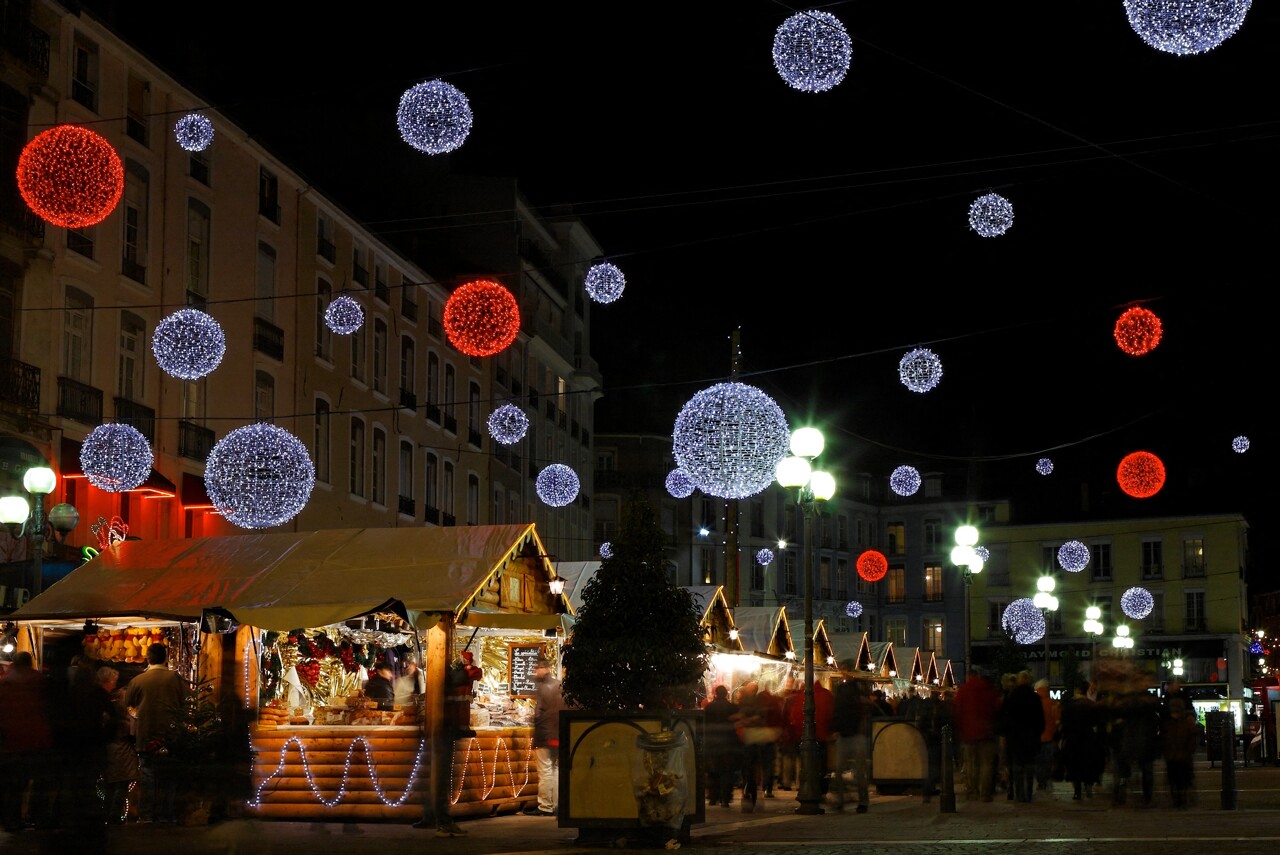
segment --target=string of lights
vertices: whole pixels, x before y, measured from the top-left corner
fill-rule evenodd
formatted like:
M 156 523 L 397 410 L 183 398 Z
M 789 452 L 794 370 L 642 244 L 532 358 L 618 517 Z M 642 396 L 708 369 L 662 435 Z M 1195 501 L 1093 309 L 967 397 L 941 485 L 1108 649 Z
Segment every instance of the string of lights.
M 345 796 L 350 780 L 352 759 L 357 748 L 363 751 L 370 780 L 378 798 L 389 807 L 398 807 L 405 803 L 413 792 L 426 750 L 426 739 L 420 740 L 412 767 L 403 792 L 397 799 L 389 799 L 380 784 L 370 743 L 363 735 L 353 738 L 347 750 L 340 784 L 334 797 L 330 800 L 324 797 L 310 767 L 306 747 L 298 736 L 290 736 L 281 747 L 279 762 L 276 768 L 260 782 L 248 804 L 253 807 L 261 807 L 263 802 L 263 791 L 275 778 L 283 774 L 290 748 L 296 747 L 306 780 L 317 801 L 327 807 L 333 807 L 339 804 Z
M 507 767 L 507 777 L 513 789 L 512 797 L 519 797 L 529 782 L 530 757 L 534 754 L 531 736 L 525 751 L 523 781 L 516 787 L 514 772 L 512 772 L 510 751 L 504 738 L 497 737 L 494 750 L 494 756 L 491 776 L 486 780 L 485 776 L 483 750 L 479 751 L 480 758 L 482 794 L 481 799 L 487 799 L 496 785 L 498 776 L 497 767 L 499 750 L 504 751 Z M 461 773 L 458 772 L 458 753 L 455 747 L 450 773 L 450 804 L 456 804 L 460 798 L 465 784 L 472 748 L 479 744 L 476 737 L 471 737 L 462 756 Z

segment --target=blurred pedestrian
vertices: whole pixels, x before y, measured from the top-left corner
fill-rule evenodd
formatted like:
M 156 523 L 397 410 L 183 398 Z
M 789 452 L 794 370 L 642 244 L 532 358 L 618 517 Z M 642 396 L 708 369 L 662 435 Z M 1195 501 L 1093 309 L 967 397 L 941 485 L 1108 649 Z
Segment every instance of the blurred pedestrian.
M 1159 701 L 1140 684 L 1135 676 L 1123 693 L 1116 697 L 1112 712 L 1112 744 L 1114 761 L 1113 776 L 1113 805 L 1126 804 L 1130 780 L 1136 774 L 1140 780 L 1142 807 L 1152 805 L 1154 782 L 1154 760 L 1161 754 Z
M 738 711 L 736 719 L 736 734 L 741 744 L 742 812 L 752 812 L 755 808 L 765 772 L 764 762 L 765 746 L 776 742 L 778 733 L 766 725 L 767 710 L 760 696 L 758 684 L 754 681 L 744 684 L 738 691 Z
M 895 715 L 895 709 L 887 699 L 884 691 L 878 688 L 872 690 L 873 712 L 873 717 L 890 717 Z
M 1014 798 L 1023 803 L 1031 802 L 1035 777 L 1036 761 L 1041 745 L 1041 735 L 1045 727 L 1043 708 L 1039 697 L 1033 688 L 1031 671 L 1023 670 L 1016 675 L 1013 688 L 1005 699 L 1001 709 L 1001 716 L 1010 766 L 1010 773 Z
M 17 833 L 29 824 L 43 829 L 50 824 L 53 782 L 52 769 L 53 732 L 51 727 L 50 690 L 48 679 L 35 668 L 32 653 L 20 650 L 14 656 L 10 669 L 0 680 L 0 821 L 6 831 Z M 22 816 L 24 800 L 27 804 L 27 817 Z
M 1167 778 L 1170 788 L 1172 806 L 1176 809 L 1188 808 L 1193 791 L 1193 762 L 1198 740 L 1198 733 L 1196 715 L 1192 701 L 1179 682 L 1173 682 L 1162 700 L 1160 726 L 1163 757 L 1165 761 Z
M 963 752 L 966 783 L 966 796 L 970 798 L 980 797 L 985 802 L 992 802 L 996 776 L 997 749 L 996 720 L 1002 699 L 994 683 L 981 671 L 973 669 L 956 691 L 953 706 L 956 731 Z
M 856 661 L 849 659 L 840 663 L 840 678 L 833 691 L 833 707 L 831 725 L 832 737 L 836 745 L 836 761 L 832 777 L 831 791 L 834 810 L 842 811 L 846 800 L 846 772 L 852 777 L 852 784 L 857 794 L 857 813 L 867 813 L 869 805 L 870 721 L 873 708 L 869 687 L 865 679 L 857 676 Z
M 712 699 L 704 709 L 705 747 L 708 770 L 708 793 L 707 798 L 711 805 L 729 806 L 736 783 L 739 765 L 740 744 L 734 728 L 739 707 L 729 699 L 727 687 L 722 684 L 714 687 Z
M 781 735 L 778 743 L 779 789 L 783 791 L 791 791 L 796 783 L 798 775 L 800 731 L 790 726 L 793 708 L 803 705 L 803 691 L 800 685 L 793 679 L 788 682 L 781 699 Z M 796 721 L 801 718 L 797 714 Z
M 135 710 L 135 745 L 139 760 L 139 822 L 177 822 L 175 794 L 178 784 L 169 755 L 170 729 L 177 727 L 183 714 L 188 692 L 186 681 L 168 666 L 168 647 L 161 643 L 152 643 L 147 649 L 148 668 L 129 682 L 125 695 L 125 704 Z
M 778 752 L 783 733 L 782 700 L 779 696 L 764 686 L 759 693 L 759 699 L 765 713 L 764 719 L 771 738 L 761 744 L 761 762 L 763 773 L 762 787 L 765 798 L 775 798 L 774 789 L 777 777 Z
M 113 825 L 122 824 L 127 818 L 128 793 L 138 779 L 138 761 L 135 749 L 133 720 L 124 703 L 125 688 L 118 686 L 119 672 L 111 666 L 100 666 L 97 672 L 97 680 L 108 694 L 111 703 L 109 720 L 106 728 L 105 759 L 102 776 L 106 792 L 105 805 L 107 823 Z
M 1035 765 L 1035 774 L 1037 789 L 1041 791 L 1051 791 L 1057 750 L 1058 731 L 1060 719 L 1060 706 L 1058 701 L 1050 696 L 1048 680 L 1043 678 L 1035 682 L 1035 690 L 1040 699 L 1045 722 L 1040 738 L 1040 748 Z
M 533 679 L 537 687 L 533 723 L 533 742 L 539 777 L 536 807 L 524 810 L 525 815 L 556 816 L 558 811 L 560 726 L 559 714 L 565 707 L 561 681 L 551 673 L 551 660 L 541 655 L 535 662 Z
M 401 662 L 404 669 L 403 673 L 393 681 L 394 690 L 393 695 L 395 704 L 402 707 L 412 705 L 420 700 L 425 693 L 425 673 L 419 668 L 416 654 L 409 653 L 402 658 Z

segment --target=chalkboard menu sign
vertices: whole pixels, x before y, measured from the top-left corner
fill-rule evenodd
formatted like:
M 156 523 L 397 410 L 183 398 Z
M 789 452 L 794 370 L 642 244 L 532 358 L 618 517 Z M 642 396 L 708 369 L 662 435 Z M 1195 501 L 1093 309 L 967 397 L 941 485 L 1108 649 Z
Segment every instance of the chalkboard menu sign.
M 1231 711 L 1207 711 L 1205 715 L 1205 727 L 1206 749 L 1207 759 L 1211 762 L 1223 761 L 1223 745 L 1224 731 L 1230 730 L 1234 735 L 1234 721 Z M 1235 760 L 1235 741 L 1233 735 L 1232 742 L 1232 759 Z
M 545 644 L 530 644 L 510 643 L 508 660 L 509 694 L 514 697 L 533 697 L 536 693 L 536 684 L 534 680 L 534 667 L 538 658 L 545 655 Z

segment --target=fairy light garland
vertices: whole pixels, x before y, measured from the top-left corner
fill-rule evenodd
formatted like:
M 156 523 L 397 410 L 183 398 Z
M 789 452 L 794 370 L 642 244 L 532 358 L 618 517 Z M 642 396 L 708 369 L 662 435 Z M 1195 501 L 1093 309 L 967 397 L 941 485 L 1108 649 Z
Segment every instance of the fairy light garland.
M 690 496 L 696 488 L 692 479 L 683 469 L 675 468 L 665 478 L 665 486 L 668 492 L 672 497 L 681 499 Z
M 180 147 L 189 152 L 202 152 L 209 148 L 214 138 L 214 128 L 212 122 L 202 114 L 196 113 L 190 113 L 178 119 L 174 126 L 174 136 Z
M 909 352 L 902 357 L 899 364 L 899 380 L 912 392 L 923 393 L 930 391 L 938 385 L 942 376 L 942 366 L 939 357 L 932 351 L 927 348 L 917 348 Z
M 717 384 L 699 392 L 683 406 L 676 418 L 673 433 L 673 452 L 678 465 L 704 493 L 723 498 L 744 498 L 758 494 L 774 482 L 776 464 L 786 455 L 791 435 L 785 417 L 777 403 L 760 389 L 746 384 L 730 382 Z
M 508 779 L 513 790 L 512 798 L 519 797 L 529 783 L 530 758 L 534 753 L 532 736 L 529 738 L 524 761 L 524 780 L 517 789 L 511 768 L 511 754 L 504 738 L 498 737 L 495 746 L 494 755 L 493 774 L 482 794 L 481 799 L 486 799 L 496 785 L 498 758 L 497 754 L 499 747 L 503 750 L 506 758 Z M 478 740 L 474 737 L 469 737 L 463 758 L 461 774 L 457 774 L 458 770 L 458 752 L 456 748 L 452 753 L 450 773 L 450 804 L 456 804 L 459 800 L 465 785 L 466 776 L 473 744 L 478 745 Z M 481 782 L 483 788 L 486 784 L 484 766 L 484 753 L 480 750 Z M 452 784 L 457 781 L 456 791 Z
M 1046 630 L 1044 615 L 1030 598 L 1018 598 L 1009 603 L 1002 615 L 1001 622 L 1004 630 L 1016 643 L 1023 644 L 1033 643 L 1043 638 Z
M 213 317 L 197 309 L 186 308 L 177 311 L 162 319 L 155 328 L 152 339 L 152 351 L 158 365 L 167 375 L 184 380 L 197 380 L 211 373 L 220 365 L 226 350 L 226 338 L 223 329 Z
M 1135 33 L 1149 46 L 1163 52 L 1181 56 L 1205 53 L 1219 46 L 1239 30 L 1251 6 L 1251 0 L 1125 0 L 1124 5 L 1128 22 Z
M 1162 336 L 1162 324 L 1158 316 L 1149 310 L 1141 307 L 1131 307 L 1121 314 L 1113 328 L 1113 336 L 1120 350 L 1132 356 L 1141 356 L 1147 354 L 1160 343 Z
M 24 146 L 19 156 L 16 175 L 19 192 L 31 211 L 50 224 L 71 229 L 86 227 L 102 222 L 116 207 L 124 191 L 124 167 L 118 154 L 106 139 L 90 129 L 72 125 L 59 125 L 40 133 Z
M 825 11 L 809 10 L 796 13 L 786 19 L 776 30 L 772 47 L 772 57 L 775 69 L 788 86 L 803 92 L 821 92 L 830 90 L 842 82 L 848 72 L 852 57 L 852 42 L 842 22 L 835 16 Z
M 117 423 L 102 424 L 90 432 L 81 445 L 79 457 L 82 471 L 92 485 L 107 492 L 120 492 L 132 490 L 144 482 L 150 475 L 153 462 L 153 451 L 145 436 L 131 425 Z
M 443 308 L 443 326 L 449 342 L 460 351 L 471 356 L 481 357 L 496 354 L 514 342 L 519 332 L 521 319 L 517 301 L 508 289 L 491 280 L 475 280 L 462 285 L 450 295 Z
M 1081 572 L 1087 565 L 1091 556 L 1088 546 L 1078 540 L 1071 540 L 1062 544 L 1057 551 L 1057 560 L 1062 569 L 1068 572 Z
M 526 434 L 529 424 L 528 418 L 521 408 L 508 402 L 498 407 L 488 416 L 486 424 L 491 438 L 503 445 L 511 445 L 520 441 Z
M 1117 469 L 1117 480 L 1122 490 L 1128 495 L 1135 498 L 1148 498 L 1156 494 L 1165 485 L 1166 473 L 1163 462 L 1155 454 L 1144 451 L 1137 451 L 1125 456 L 1121 461 Z
M 1007 198 L 995 193 L 989 193 L 974 199 L 968 210 L 968 222 L 971 229 L 982 237 L 996 237 L 1005 234 L 1012 226 L 1014 217 L 1012 204 Z
M 922 481 L 919 471 L 910 465 L 903 465 L 895 468 L 890 477 L 889 483 L 893 492 L 902 497 L 907 497 L 915 494 L 920 488 Z
M 315 483 L 315 469 L 304 444 L 285 429 L 268 423 L 256 423 L 233 430 L 214 445 L 207 458 L 204 477 L 207 492 L 213 505 L 231 523 L 246 528 L 264 528 L 283 524 L 298 514 L 308 501 Z
M 536 493 L 544 503 L 552 507 L 563 507 L 577 499 L 580 487 L 578 476 L 568 465 L 550 464 L 538 473 L 535 483 Z
M 587 272 L 584 283 L 585 290 L 590 298 L 596 303 L 607 304 L 614 302 L 621 297 L 625 287 L 625 276 L 617 266 L 607 261 L 593 265 Z
M 298 736 L 290 736 L 281 747 L 279 765 L 259 785 L 248 803 L 251 807 L 261 807 L 263 803 L 262 793 L 268 784 L 283 773 L 290 746 L 296 745 L 306 781 L 318 802 L 326 807 L 334 807 L 342 801 L 346 794 L 350 782 L 352 758 L 357 747 L 363 750 L 367 770 L 376 795 L 387 807 L 400 807 L 412 795 L 426 749 L 426 739 L 420 740 L 411 770 L 403 793 L 395 800 L 388 798 L 379 781 L 374 761 L 372 746 L 364 736 L 355 737 L 347 749 L 342 776 L 336 795 L 331 799 L 326 799 L 322 794 L 310 767 L 306 747 Z
M 464 143 L 472 128 L 473 114 L 467 97 L 457 88 L 440 80 L 430 80 L 416 85 L 402 93 L 396 115 L 397 128 L 404 141 L 417 150 L 432 155 L 448 153 L 458 148 Z
M 1126 616 L 1136 620 L 1140 620 L 1150 615 L 1154 607 L 1154 599 L 1149 590 L 1139 586 L 1128 588 L 1122 595 L 1120 601 L 1122 610 Z

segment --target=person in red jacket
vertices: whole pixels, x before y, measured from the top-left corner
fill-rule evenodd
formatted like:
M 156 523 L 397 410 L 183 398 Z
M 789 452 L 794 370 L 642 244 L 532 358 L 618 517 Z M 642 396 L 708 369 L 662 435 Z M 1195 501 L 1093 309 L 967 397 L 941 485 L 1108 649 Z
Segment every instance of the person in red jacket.
M 966 795 L 971 798 L 977 796 L 987 803 L 993 800 L 998 747 L 996 728 L 996 718 L 1003 698 L 992 681 L 979 671 L 975 669 L 955 693 L 953 711 L 957 737 L 961 745 L 966 783 Z

